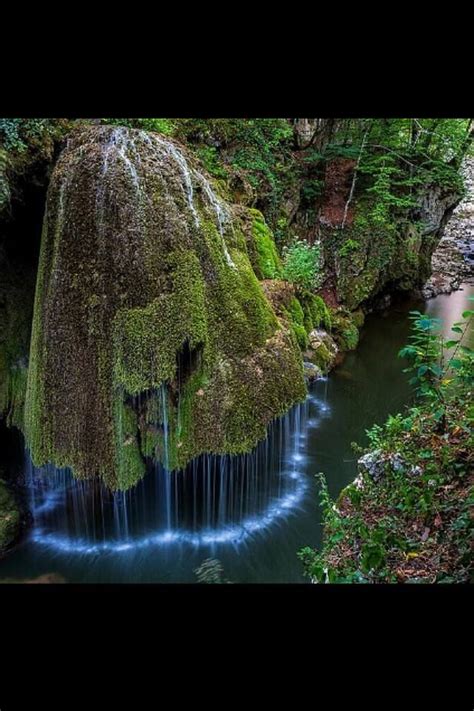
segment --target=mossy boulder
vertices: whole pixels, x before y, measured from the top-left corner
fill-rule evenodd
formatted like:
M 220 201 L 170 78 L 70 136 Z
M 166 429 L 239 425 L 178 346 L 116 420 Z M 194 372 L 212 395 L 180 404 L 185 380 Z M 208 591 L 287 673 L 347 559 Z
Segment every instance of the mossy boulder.
M 331 326 L 331 313 L 323 299 L 308 290 L 296 289 L 294 285 L 288 282 L 280 280 L 268 280 L 263 283 L 264 290 L 276 313 L 289 327 L 303 353 L 308 349 L 311 332 L 321 326 L 329 330 Z
M 234 453 L 249 451 L 265 434 L 267 424 L 305 396 L 302 360 L 293 330 L 279 318 L 264 294 L 251 263 L 241 212 L 225 202 L 194 160 L 176 143 L 155 134 L 129 129 L 103 126 L 78 129 L 71 136 L 53 171 L 48 193 L 39 264 L 25 408 L 24 430 L 34 463 L 71 467 L 77 477 L 99 476 L 111 489 L 128 489 L 144 475 L 146 456 L 161 460 L 170 469 L 180 468 L 201 452 Z M 260 222 L 254 213 L 246 218 Z
M 354 350 L 357 347 L 359 339 L 359 331 L 355 323 L 351 313 L 344 309 L 337 309 L 332 312 L 333 335 L 341 350 L 346 351 Z
M 305 290 L 300 290 L 298 294 L 298 298 L 302 307 L 304 315 L 304 325 L 308 335 L 313 329 L 321 327 L 328 331 L 332 329 L 331 314 L 328 307 L 321 296 L 313 294 L 312 292 Z
M 308 344 L 308 336 L 304 322 L 304 312 L 298 299 L 294 295 L 290 300 L 287 308 L 283 310 L 287 318 L 291 328 L 302 351 L 304 351 Z
M 358 309 L 358 310 L 351 312 L 351 318 L 354 325 L 359 329 L 362 327 L 365 321 L 365 314 L 363 310 L 362 309 Z
M 332 336 L 323 329 L 315 329 L 308 335 L 308 349 L 305 353 L 305 359 L 316 365 L 320 369 L 322 373 L 326 374 L 331 369 L 335 363 L 338 351 L 338 347 Z
M 322 369 L 313 363 L 308 361 L 304 361 L 303 365 L 304 369 L 304 373 L 305 377 L 308 382 L 312 382 L 320 378 L 323 374 Z
M 3 480 L 0 479 L 0 556 L 8 549 L 18 536 L 20 523 L 20 513 L 14 497 Z

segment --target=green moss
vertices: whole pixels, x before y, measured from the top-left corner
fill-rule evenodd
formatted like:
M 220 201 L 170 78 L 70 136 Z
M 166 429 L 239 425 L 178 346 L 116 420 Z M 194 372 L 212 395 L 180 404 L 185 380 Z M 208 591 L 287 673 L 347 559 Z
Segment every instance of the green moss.
M 354 350 L 357 346 L 359 338 L 359 331 L 352 318 L 351 314 L 345 310 L 337 310 L 332 313 L 333 334 L 341 350 L 346 351 Z
M 205 300 L 205 286 L 198 259 L 193 253 L 172 253 L 167 262 L 167 267 L 170 271 L 171 292 L 160 295 L 146 306 L 141 308 L 119 310 L 114 321 L 114 358 L 115 368 L 114 379 L 116 384 L 122 386 L 127 394 L 136 394 L 146 389 L 158 387 L 164 381 L 171 380 L 175 377 L 177 368 L 176 355 L 184 343 L 188 343 L 190 348 L 194 349 L 208 340 Z
M 294 333 L 279 322 L 252 268 L 241 226 L 228 209 L 228 219 L 222 224 L 207 190 L 196 188 L 192 212 L 183 187 L 183 171 L 170 150 L 160 149 L 142 133 L 119 133 L 138 172 L 132 181 L 125 161 L 110 159 L 105 181 L 102 151 L 97 151 L 97 143 L 110 138 L 110 127 L 79 132 L 59 160 L 51 179 L 40 259 L 26 405 L 26 434 L 35 464 L 49 461 L 71 467 L 76 476 L 100 476 L 111 488 L 128 489 L 143 475 L 145 458 L 159 459 L 170 469 L 180 468 L 200 452 L 231 453 L 248 451 L 265 435 L 267 423 L 305 395 L 302 361 Z M 101 181 L 100 201 L 96 195 L 97 174 Z M 303 333 L 301 306 L 298 316 Z
M 305 327 L 298 324 L 293 324 L 293 330 L 295 334 L 298 344 L 302 351 L 306 349 L 308 345 L 308 336 Z
M 346 328 L 342 331 L 341 347 L 345 350 L 353 350 L 358 346 L 359 335 L 357 327 L 353 324 L 351 324 Z
M 304 312 L 299 300 L 295 297 L 293 297 L 290 302 L 289 307 L 289 311 L 291 319 L 294 323 L 303 326 L 304 324 Z
M 115 472 L 117 483 L 117 488 L 125 490 L 136 484 L 144 475 L 145 471 L 145 464 L 141 452 L 137 437 L 138 425 L 136 412 L 129 406 L 123 403 L 123 396 L 121 393 L 115 400 L 115 408 L 116 442 L 115 451 L 116 455 Z
M 308 335 L 313 329 L 321 327 L 329 331 L 331 328 L 331 317 L 330 312 L 322 297 L 315 295 L 309 291 L 305 290 L 299 290 L 298 295 L 298 300 L 303 313 L 303 319 L 297 321 L 304 326 Z
M 249 210 L 252 217 L 252 233 L 256 251 L 256 260 L 253 260 L 253 267 L 257 276 L 261 279 L 273 279 L 278 277 L 281 273 L 281 261 L 277 251 L 272 232 L 266 223 L 262 213 L 258 210 L 253 208 Z
M 283 312 L 289 323 L 291 329 L 301 350 L 304 351 L 308 345 L 308 336 L 307 329 L 305 325 L 305 315 L 299 300 L 293 296 L 290 300 L 287 308 L 283 308 Z
M 8 402 L 9 404 L 7 418 L 7 423 L 9 427 L 15 427 L 19 429 L 23 429 L 24 409 L 24 403 L 26 394 L 27 378 L 27 368 L 21 364 L 11 368 L 8 383 Z
M 20 514 L 14 498 L 4 481 L 0 479 L 0 555 L 13 543 L 18 534 L 20 519 Z
M 309 342 L 308 336 L 313 329 L 323 327 L 329 331 L 331 327 L 331 314 L 323 299 L 306 290 L 302 290 L 298 292 L 298 297 L 294 296 L 291 297 L 286 307 L 282 307 L 282 313 L 288 322 L 301 350 L 304 351 L 308 348 Z
M 352 311 L 378 294 L 389 283 L 392 289 L 411 290 L 420 287 L 428 277 L 430 272 L 431 255 L 437 243 L 437 235 L 423 234 L 422 226 L 408 219 L 406 213 L 388 214 L 382 219 L 376 218 L 377 203 L 366 196 L 355 203 L 355 216 L 352 225 L 348 225 L 342 230 L 327 230 L 324 237 L 325 251 L 328 260 L 327 267 L 335 276 L 338 299 Z
M 351 313 L 351 317 L 354 324 L 359 330 L 363 325 L 365 321 L 365 314 L 363 310 L 362 309 L 358 309 L 358 310 Z
M 45 219 L 43 226 L 39 259 L 31 337 L 30 351 L 24 412 L 24 429 L 26 441 L 28 445 L 33 464 L 39 466 L 48 462 L 56 462 L 59 457 L 56 453 L 53 446 L 50 420 L 47 416 L 47 411 L 44 392 L 45 386 L 45 375 L 43 365 L 43 360 L 46 356 L 46 345 L 42 351 L 43 337 L 42 302 L 50 252 L 50 245 L 46 238 L 47 219 Z
M 323 373 L 327 373 L 334 360 L 334 357 L 324 343 L 321 343 L 317 348 L 311 351 L 311 361 L 320 368 Z

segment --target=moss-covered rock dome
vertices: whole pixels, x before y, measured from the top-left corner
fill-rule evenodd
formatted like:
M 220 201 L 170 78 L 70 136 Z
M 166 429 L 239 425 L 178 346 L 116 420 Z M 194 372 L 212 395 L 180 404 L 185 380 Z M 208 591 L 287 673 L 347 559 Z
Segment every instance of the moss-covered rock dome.
M 124 128 L 97 126 L 78 129 L 70 137 L 54 169 L 49 186 L 39 266 L 26 397 L 24 431 L 34 462 L 70 466 L 78 477 L 100 476 L 111 489 L 128 489 L 144 475 L 146 457 L 162 461 L 169 469 L 179 468 L 201 452 L 236 453 L 250 450 L 264 436 L 267 423 L 305 395 L 301 355 L 293 333 L 277 318 L 251 266 L 242 215 L 219 197 L 201 170 L 177 144 L 156 134 Z

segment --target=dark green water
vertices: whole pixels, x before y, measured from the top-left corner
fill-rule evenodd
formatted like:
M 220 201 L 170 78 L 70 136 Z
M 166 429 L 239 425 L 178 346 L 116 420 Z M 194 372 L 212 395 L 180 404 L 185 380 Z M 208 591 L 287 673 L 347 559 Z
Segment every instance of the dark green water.
M 293 439 L 299 443 L 296 465 L 299 483 L 304 485 L 304 492 L 295 505 L 283 510 L 266 526 L 262 512 L 261 525 L 240 541 L 195 544 L 184 538 L 171 541 L 165 545 L 149 545 L 143 548 L 84 554 L 41 545 L 29 537 L 0 563 L 0 578 L 29 578 L 48 573 L 59 573 L 69 582 L 197 582 L 193 570 L 205 559 L 211 557 L 220 559 L 226 577 L 234 582 L 247 583 L 270 582 L 305 582 L 296 553 L 304 545 L 320 546 L 321 531 L 317 484 L 314 475 L 321 470 L 326 474 L 331 494 L 335 495 L 355 477 L 356 461 L 350 442 L 366 443 L 365 430 L 375 423 L 382 423 L 388 415 L 397 413 L 408 403 L 411 395 L 407 375 L 402 372 L 404 364 L 396 355 L 406 342 L 409 334 L 408 310 L 416 308 L 443 319 L 447 335 L 450 326 L 470 304 L 468 297 L 474 290 L 470 285 L 462 290 L 447 296 L 443 295 L 425 303 L 404 300 L 382 314 L 372 315 L 367 318 L 357 351 L 347 355 L 342 365 L 333 371 L 327 380 L 314 383 L 306 405 L 305 417 L 292 423 L 297 429 L 288 439 L 275 437 L 270 443 L 272 448 L 293 448 Z M 275 490 L 271 505 L 279 511 L 277 499 Z M 247 499 L 253 495 L 251 488 L 245 495 Z M 235 497 L 242 490 L 236 486 Z

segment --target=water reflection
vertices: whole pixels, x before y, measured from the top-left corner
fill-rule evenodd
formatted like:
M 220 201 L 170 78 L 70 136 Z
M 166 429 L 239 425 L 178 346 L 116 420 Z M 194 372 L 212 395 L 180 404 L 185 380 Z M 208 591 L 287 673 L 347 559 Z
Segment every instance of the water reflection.
M 426 305 L 425 312 L 431 316 L 441 318 L 441 327 L 440 331 L 445 339 L 451 339 L 459 337 L 451 331 L 452 324 L 458 321 L 462 321 L 462 313 L 467 310 L 474 309 L 474 301 L 470 300 L 474 290 L 473 285 L 464 284 L 459 290 L 450 294 L 444 294 L 440 295 L 435 299 L 429 300 Z M 474 331 L 472 328 L 466 335 L 463 341 L 466 345 L 474 345 Z

